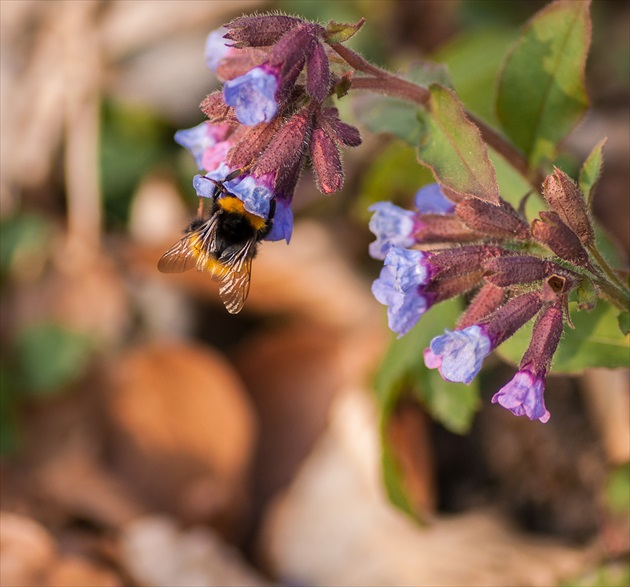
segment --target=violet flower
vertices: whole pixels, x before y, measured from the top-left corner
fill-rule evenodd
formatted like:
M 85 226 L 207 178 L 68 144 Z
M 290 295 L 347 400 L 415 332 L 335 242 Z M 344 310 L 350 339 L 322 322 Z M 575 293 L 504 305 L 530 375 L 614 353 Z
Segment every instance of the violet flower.
M 275 98 L 279 82 L 279 77 L 277 69 L 267 66 L 260 66 L 252 69 L 245 74 L 234 79 L 225 82 L 223 92 L 225 103 L 234 108 L 236 116 L 240 123 L 249 126 L 253 126 L 262 122 L 269 122 L 275 117 L 279 105 Z
M 538 420 L 545 424 L 550 418 L 550 413 L 546 410 L 544 402 L 545 376 L 537 375 L 526 369 L 521 369 L 515 375 L 512 380 L 500 389 L 492 398 L 492 403 L 497 403 L 510 411 L 517 416 L 525 415 L 531 420 Z
M 425 363 L 428 368 L 438 368 L 440 373 L 445 380 L 453 382 L 462 382 L 468 384 L 472 381 L 479 371 L 485 358 L 493 350 L 493 344 L 484 327 L 479 325 L 473 325 L 461 330 L 450 331 L 446 330 L 444 335 L 436 337 L 431 341 L 429 349 L 424 354 Z

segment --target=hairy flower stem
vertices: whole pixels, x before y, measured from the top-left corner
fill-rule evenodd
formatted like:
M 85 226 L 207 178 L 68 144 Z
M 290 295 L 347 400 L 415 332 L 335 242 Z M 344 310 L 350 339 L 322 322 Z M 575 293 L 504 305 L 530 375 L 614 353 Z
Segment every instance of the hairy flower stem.
M 373 91 L 415 103 L 425 108 L 429 105 L 430 93 L 426 88 L 403 79 L 372 64 L 355 52 L 341 44 L 334 44 L 330 46 L 353 68 L 374 77 L 358 77 L 352 79 L 352 89 L 360 89 Z M 531 170 L 525 156 L 517 149 L 504 139 L 502 135 L 467 110 L 466 115 L 477 127 L 481 133 L 483 140 L 503 157 L 508 163 L 536 189 L 544 182 L 544 176 L 539 170 Z
M 604 272 L 611 280 L 612 282 L 626 292 L 627 289 L 623 283 L 608 264 L 599 251 L 594 245 L 588 246 L 588 250 L 595 259 L 600 267 Z
M 630 294 L 626 291 L 621 290 L 606 280 L 597 279 L 593 281 L 600 289 L 606 298 L 615 306 L 621 310 L 628 310 L 630 303 Z

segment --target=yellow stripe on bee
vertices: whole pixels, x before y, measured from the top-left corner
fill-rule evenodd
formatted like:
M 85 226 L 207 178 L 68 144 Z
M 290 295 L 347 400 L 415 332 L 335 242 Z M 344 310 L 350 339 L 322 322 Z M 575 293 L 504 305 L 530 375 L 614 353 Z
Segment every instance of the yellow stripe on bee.
M 236 213 L 245 216 L 255 230 L 260 230 L 264 228 L 266 224 L 266 220 L 259 216 L 251 213 L 245 210 L 243 202 L 235 196 L 225 196 L 218 199 L 217 203 L 221 208 L 227 212 Z
M 197 235 L 191 241 L 191 246 L 195 260 L 197 261 L 197 268 L 208 272 L 215 277 L 220 277 L 227 270 L 226 266 L 204 250 L 201 237 Z M 200 258 L 202 262 L 200 267 L 199 263 Z

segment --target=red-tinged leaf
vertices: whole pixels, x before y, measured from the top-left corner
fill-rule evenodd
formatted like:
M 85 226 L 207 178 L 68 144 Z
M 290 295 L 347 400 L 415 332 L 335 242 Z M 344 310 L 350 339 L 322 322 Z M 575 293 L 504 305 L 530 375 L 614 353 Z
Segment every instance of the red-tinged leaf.
M 341 43 L 346 41 L 359 31 L 365 22 L 365 18 L 362 18 L 354 24 L 337 23 L 333 21 L 329 22 L 326 28 L 325 39 L 328 44 Z
M 584 84 L 585 64 L 591 38 L 590 1 L 557 0 L 540 11 L 532 18 L 508 53 L 498 80 L 497 115 L 504 131 L 526 155 L 533 169 L 546 160 L 554 159 L 557 144 L 569 133 L 582 118 L 588 106 L 588 100 Z
M 438 182 L 450 190 L 462 196 L 470 196 L 495 204 L 499 204 L 499 193 L 495 170 L 488 156 L 487 148 L 477 127 L 465 117 L 462 105 L 453 92 L 438 84 L 434 84 L 429 87 L 430 97 L 426 111 L 417 111 L 421 124 L 421 133 L 418 149 L 418 159 L 432 170 Z
M 579 176 L 579 186 L 585 198 L 589 208 L 591 207 L 596 185 L 600 176 L 603 165 L 603 149 L 607 141 L 607 137 L 599 142 L 593 149 L 583 164 Z

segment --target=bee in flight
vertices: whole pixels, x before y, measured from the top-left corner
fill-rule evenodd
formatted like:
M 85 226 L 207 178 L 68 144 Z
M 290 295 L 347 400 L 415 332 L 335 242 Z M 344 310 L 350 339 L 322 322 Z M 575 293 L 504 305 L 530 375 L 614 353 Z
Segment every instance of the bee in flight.
M 270 202 L 268 220 L 246 211 L 241 200 L 227 190 L 222 183 L 208 178 L 217 188 L 211 201 L 208 219 L 204 217 L 201 204 L 199 216 L 186 228 L 186 234 L 163 255 L 158 263 L 158 271 L 165 273 L 179 273 L 194 268 L 208 273 L 219 282 L 219 294 L 228 312 L 235 314 L 241 310 L 249 293 L 252 261 L 256 254 L 259 242 L 267 236 L 272 228 L 275 209 L 275 199 Z

